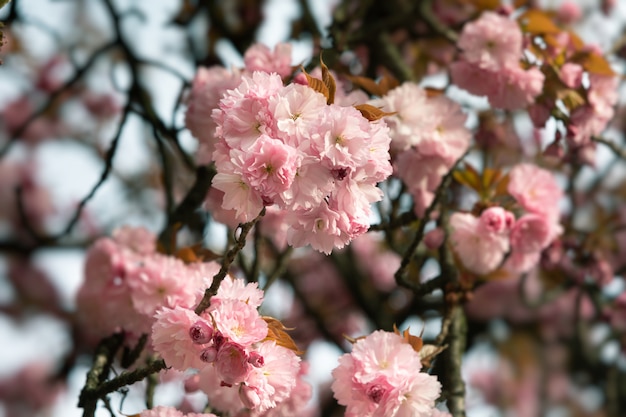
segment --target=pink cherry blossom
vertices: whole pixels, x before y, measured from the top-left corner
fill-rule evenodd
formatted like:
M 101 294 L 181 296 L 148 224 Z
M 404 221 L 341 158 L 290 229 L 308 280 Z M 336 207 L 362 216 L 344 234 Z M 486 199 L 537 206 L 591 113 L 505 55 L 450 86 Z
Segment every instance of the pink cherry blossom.
M 414 199 L 414 211 L 418 216 L 423 215 L 424 211 L 432 202 L 434 198 L 434 193 L 441 182 L 441 180 L 448 171 L 449 167 L 443 159 L 423 155 L 413 148 L 411 150 L 401 153 L 395 161 L 395 166 L 399 177 L 405 179 L 409 186 L 409 191 Z
M 346 406 L 346 416 L 420 416 L 429 417 L 442 388 L 435 377 L 419 371 L 421 367 L 420 355 L 396 333 L 377 331 L 354 343 L 352 352 L 339 357 L 339 366 L 332 371 L 334 381 L 331 388 L 338 403 Z
M 250 148 L 244 162 L 244 169 L 243 174 L 245 182 L 261 194 L 264 202 L 271 202 L 280 197 L 279 195 L 289 189 L 293 181 L 300 163 L 301 158 L 298 154 L 296 149 L 283 143 L 282 141 L 261 135 Z
M 227 210 L 235 210 L 237 218 L 240 222 L 248 222 L 257 217 L 263 207 L 264 203 L 261 194 L 248 185 L 241 174 L 231 174 L 218 172 L 213 179 L 212 186 L 216 189 L 224 192 L 222 207 Z
M 235 415 L 245 407 L 241 399 L 240 388 L 242 384 L 230 386 L 224 385 L 214 366 L 207 366 L 200 371 L 199 376 L 199 388 L 207 395 L 209 402 L 213 408 L 229 415 Z
M 290 84 L 277 94 L 273 96 L 269 99 L 269 110 L 272 112 L 275 125 L 273 128 L 275 132 L 280 132 L 279 134 L 287 144 L 297 147 L 310 136 L 310 132 L 318 126 L 319 113 L 326 107 L 326 98 L 320 93 L 307 86 L 296 84 Z
M 517 66 L 522 56 L 522 33 L 516 21 L 493 12 L 484 12 L 478 19 L 465 25 L 459 37 L 458 46 L 462 51 L 466 61 L 484 69 L 497 70 L 509 66 Z
M 122 227 L 115 229 L 112 233 L 112 238 L 120 245 L 128 248 L 141 255 L 149 255 L 156 252 L 156 244 L 157 238 L 154 233 L 143 227 L 122 226 Z
M 514 214 L 501 208 L 502 207 L 491 207 L 482 212 L 479 218 L 479 228 L 486 233 L 495 234 L 508 233 L 511 229 L 515 221 Z
M 578 64 L 567 62 L 561 67 L 559 75 L 564 84 L 570 88 L 579 88 L 582 82 L 583 70 L 582 66 Z
M 243 346 L 237 343 L 231 342 L 227 342 L 220 346 L 215 361 L 215 368 L 219 376 L 225 384 L 230 385 L 242 382 L 246 379 L 248 373 L 252 368 L 248 361 L 248 357 Z
M 504 68 L 495 74 L 495 84 L 496 88 L 492 93 L 487 95 L 490 103 L 495 107 L 511 110 L 523 108 L 531 104 L 534 100 L 542 91 L 545 77 L 539 69 L 534 67 L 525 70 L 518 66 L 512 66 Z
M 155 315 L 155 321 L 152 327 L 152 342 L 154 350 L 164 359 L 166 364 L 180 371 L 185 371 L 189 368 L 203 369 L 205 363 L 200 360 L 200 355 L 204 345 L 200 344 L 194 342 L 189 333 L 189 329 L 198 321 L 199 317 L 190 309 L 177 306 L 173 308 L 163 308 L 157 311 Z
M 212 154 L 214 150 L 216 124 L 211 116 L 213 110 L 218 107 L 219 101 L 226 91 L 237 87 L 241 80 L 241 74 L 237 71 L 230 71 L 220 66 L 214 66 L 209 68 L 199 67 L 193 81 L 190 93 L 187 99 L 187 110 L 185 114 L 185 125 L 198 140 L 202 149 L 202 153 L 198 159 L 198 163 L 205 164 L 210 162 Z
M 545 216 L 552 221 L 558 221 L 559 213 L 559 203 L 563 196 L 563 192 L 556 181 L 555 177 L 548 171 L 528 163 L 517 164 L 510 172 L 509 177 L 508 192 L 512 195 L 523 208 L 529 212 Z
M 255 409 L 259 412 L 264 412 L 284 401 L 289 397 L 296 385 L 296 382 L 300 367 L 300 359 L 293 351 L 278 345 L 273 341 L 265 341 L 260 344 L 255 351 L 264 358 L 263 366 L 254 368 L 250 371 L 249 376 L 246 380 L 246 384 L 254 389 L 259 397 L 259 406 Z
M 553 237 L 552 228 L 553 228 L 548 219 L 540 215 L 530 213 L 524 215 L 518 219 L 510 233 L 511 247 L 516 251 L 527 253 L 538 252 L 547 247 Z
M 263 291 L 258 288 L 258 284 L 255 282 L 246 283 L 243 279 L 237 279 L 231 276 L 227 276 L 222 282 L 217 293 L 212 300 L 213 303 L 223 300 L 238 300 L 254 308 L 258 308 L 261 304 L 263 300 Z
M 327 203 L 323 202 L 317 208 L 313 208 L 309 210 L 296 210 L 288 215 L 291 219 L 292 228 L 288 231 L 287 240 L 290 245 L 297 247 L 310 244 L 312 248 L 330 255 L 334 247 L 341 248 L 351 239 L 347 232 L 350 228 L 350 222 L 346 214 L 332 210 Z
M 177 258 L 155 254 L 139 261 L 127 270 L 127 284 L 131 291 L 133 305 L 137 311 L 151 317 L 159 307 L 164 306 L 172 308 L 178 305 L 189 308 L 193 307 L 197 297 L 197 289 L 202 283 L 201 277 L 191 273 L 185 264 Z
M 452 246 L 462 263 L 464 267 L 470 271 L 480 275 L 484 275 L 496 269 L 504 259 L 504 255 L 509 251 L 509 240 L 507 234 L 489 232 L 481 227 L 481 223 L 479 219 L 471 214 L 458 212 L 451 215 L 450 220 L 450 226 L 452 229 L 450 239 Z
M 257 43 L 247 49 L 244 55 L 244 62 L 246 70 L 251 72 L 258 71 L 269 73 L 275 72 L 282 77 L 290 75 L 292 71 L 291 64 L 291 58 L 292 48 L 291 44 L 285 43 L 280 43 L 275 46 L 273 51 L 265 45 Z
M 255 307 L 239 300 L 228 299 L 224 299 L 217 303 L 213 303 L 210 308 L 209 311 L 216 323 L 218 330 L 231 341 L 246 346 L 258 342 L 266 337 L 268 329 L 267 324 L 261 317 Z
M 441 385 L 435 377 L 426 373 L 416 372 L 408 378 L 404 379 L 400 385 L 386 395 L 385 400 L 381 402 L 381 406 L 373 412 L 373 417 L 379 417 L 393 416 L 404 417 L 430 417 L 436 400 L 441 395 Z

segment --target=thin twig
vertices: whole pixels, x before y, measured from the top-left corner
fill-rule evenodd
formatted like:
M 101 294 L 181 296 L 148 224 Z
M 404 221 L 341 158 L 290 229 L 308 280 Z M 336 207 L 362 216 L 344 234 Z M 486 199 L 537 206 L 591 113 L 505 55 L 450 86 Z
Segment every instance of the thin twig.
M 235 244 L 223 257 L 221 269 L 213 278 L 211 286 L 206 290 L 202 299 L 196 308 L 195 313 L 199 315 L 210 305 L 210 300 L 217 292 L 221 283 L 226 276 L 229 268 L 239 252 L 242 250 L 245 245 L 248 233 L 265 214 L 265 208 L 263 208 L 259 215 L 256 218 L 249 222 L 239 226 L 240 233 L 239 237 L 235 239 Z

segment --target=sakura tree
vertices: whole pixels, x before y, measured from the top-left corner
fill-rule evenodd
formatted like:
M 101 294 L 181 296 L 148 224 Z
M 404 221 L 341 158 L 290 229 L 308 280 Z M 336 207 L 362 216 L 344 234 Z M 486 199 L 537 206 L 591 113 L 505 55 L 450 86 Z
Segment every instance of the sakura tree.
M 623 416 L 626 412 L 626 210 L 626 171 L 620 85 L 626 54 L 626 5 L 615 2 L 460 0 L 430 1 L 180 1 L 144 2 L 101 0 L 83 2 L 11 0 L 0 12 L 4 22 L 0 87 L 0 246 L 2 253 L 0 312 L 3 345 L 36 353 L 0 364 L 0 417 L 45 416 L 225 417 L 354 416 L 388 417 L 495 416 Z M 81 271 L 73 281 L 72 264 Z

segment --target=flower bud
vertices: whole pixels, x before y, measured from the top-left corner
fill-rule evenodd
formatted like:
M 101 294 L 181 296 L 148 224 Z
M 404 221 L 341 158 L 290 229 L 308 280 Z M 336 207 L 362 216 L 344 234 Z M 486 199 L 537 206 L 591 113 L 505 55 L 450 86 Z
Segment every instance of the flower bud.
M 259 406 L 261 401 L 259 396 L 255 389 L 249 386 L 244 383 L 241 383 L 239 391 L 239 396 L 241 400 L 245 407 L 249 409 L 253 409 Z
M 213 329 L 208 324 L 203 321 L 198 321 L 192 325 L 189 330 L 189 335 L 192 340 L 194 344 L 205 344 L 210 342 L 213 336 Z
M 248 358 L 248 363 L 252 364 L 255 367 L 259 368 L 263 366 L 264 366 L 264 359 L 262 355 L 257 352 L 254 351 L 249 353 Z
M 196 374 L 191 376 L 184 381 L 184 388 L 186 393 L 191 393 L 195 392 L 199 390 L 199 378 L 200 378 L 198 374 Z
M 215 361 L 215 369 L 224 382 L 228 384 L 233 384 L 244 380 L 249 371 L 248 358 L 243 346 L 233 342 L 225 342 L 218 351 Z
M 217 357 L 218 351 L 214 346 L 210 346 L 202 351 L 200 355 L 200 359 L 204 362 L 209 363 L 214 363 Z

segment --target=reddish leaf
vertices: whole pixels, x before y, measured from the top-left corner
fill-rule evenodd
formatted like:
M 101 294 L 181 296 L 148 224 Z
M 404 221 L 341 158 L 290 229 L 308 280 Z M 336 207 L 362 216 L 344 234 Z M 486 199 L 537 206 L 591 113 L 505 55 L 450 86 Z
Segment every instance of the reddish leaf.
M 465 163 L 465 168 L 462 170 L 454 170 L 453 175 L 454 179 L 461 184 L 466 186 L 476 191 L 476 192 L 480 192 L 481 188 L 481 177 L 477 170 L 473 168 L 469 163 Z
M 271 340 L 275 341 L 277 345 L 284 347 L 293 351 L 298 355 L 302 355 L 306 352 L 299 350 L 297 346 L 293 340 L 288 334 L 285 330 L 289 330 L 278 320 L 272 317 L 266 316 L 262 316 L 262 318 L 268 325 L 268 334 L 264 340 Z
M 346 76 L 353 84 L 367 92 L 368 94 L 381 97 L 383 95 L 382 91 L 381 86 L 372 79 L 366 77 L 358 76 Z
M 488 10 L 494 10 L 500 7 L 500 0 L 468 0 L 467 2 L 471 4 L 479 10 L 481 11 Z
M 606 59 L 601 55 L 596 53 L 590 52 L 580 52 L 573 57 L 572 61 L 579 63 L 584 69 L 593 74 L 601 75 L 606 76 L 614 76 L 615 73 Z
M 336 83 L 334 78 L 330 72 L 328 68 L 324 63 L 320 55 L 320 64 L 322 72 L 322 80 L 324 84 L 328 89 L 327 104 L 331 104 L 334 102 L 334 98 L 336 90 Z
M 330 95 L 328 88 L 322 80 L 313 77 L 308 74 L 305 69 L 301 66 L 301 70 L 305 76 L 307 80 L 308 86 L 317 92 L 322 93 L 328 102 Z
M 522 27 L 523 31 L 533 34 L 552 34 L 561 32 L 561 30 L 545 12 L 535 9 L 530 9 L 521 15 L 518 20 Z
M 361 113 L 367 120 L 372 121 L 378 120 L 384 117 L 389 116 L 396 114 L 395 112 L 385 112 L 378 108 L 368 104 L 362 104 L 354 106 L 354 107 L 361 112 Z

